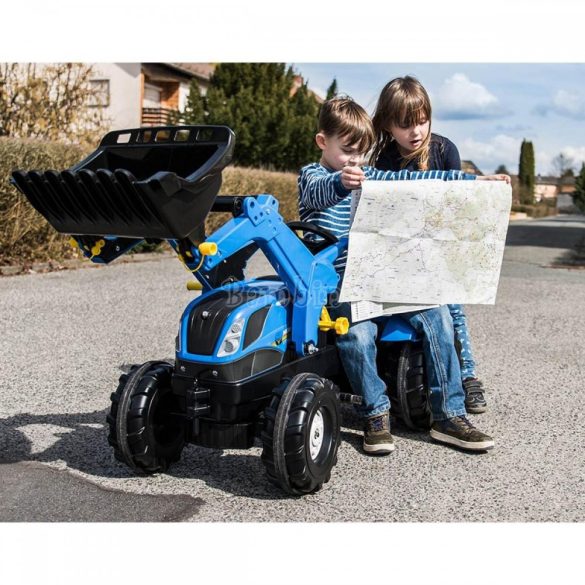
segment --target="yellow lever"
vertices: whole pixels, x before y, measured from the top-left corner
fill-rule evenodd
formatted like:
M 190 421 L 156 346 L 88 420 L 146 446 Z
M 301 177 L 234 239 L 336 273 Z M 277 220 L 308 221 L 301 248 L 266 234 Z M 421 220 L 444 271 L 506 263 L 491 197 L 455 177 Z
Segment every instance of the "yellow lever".
M 198 249 L 202 256 L 212 256 L 216 255 L 218 250 L 216 242 L 204 242 L 198 245 Z
M 206 256 L 213 256 L 217 254 L 218 250 L 217 244 L 214 242 L 204 242 L 199 244 L 198 249 L 201 255 L 201 259 L 199 263 L 196 267 L 192 269 L 187 265 L 184 257 L 179 253 L 179 257 L 189 271 L 193 273 L 197 272 L 202 266 Z M 185 254 L 192 258 L 192 255 L 189 251 Z M 188 289 L 191 290 L 202 290 L 200 289 Z
M 321 331 L 327 331 L 331 329 L 335 330 L 336 334 L 341 335 L 346 334 L 349 329 L 349 323 L 348 319 L 344 317 L 339 317 L 333 322 L 327 310 L 324 306 L 321 312 L 321 317 L 318 322 L 318 326 Z
M 187 290 L 192 291 L 201 291 L 203 288 L 202 284 L 198 281 L 196 280 L 192 280 L 187 282 Z
M 106 243 L 105 240 L 101 239 L 100 240 L 96 242 L 94 246 L 92 246 L 91 251 L 92 255 L 91 258 L 96 257 L 94 256 L 99 256 L 103 247 L 104 247 Z

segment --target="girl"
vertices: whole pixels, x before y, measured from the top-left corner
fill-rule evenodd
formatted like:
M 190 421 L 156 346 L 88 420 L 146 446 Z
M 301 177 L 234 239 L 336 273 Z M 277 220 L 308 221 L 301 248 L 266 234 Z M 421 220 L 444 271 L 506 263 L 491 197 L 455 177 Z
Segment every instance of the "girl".
M 420 170 L 461 170 L 461 160 L 456 146 L 449 139 L 431 132 L 431 104 L 427 92 L 417 79 L 408 76 L 391 80 L 381 91 L 373 118 L 373 124 L 376 137 L 376 144 L 372 155 L 371 164 L 378 169 L 397 171 L 404 169 L 411 171 Z M 462 305 L 448 305 L 453 320 L 456 342 L 460 356 L 462 380 L 466 395 L 465 402 L 467 411 L 471 413 L 480 413 L 485 411 L 487 407 L 483 392 L 483 387 L 475 372 L 475 365 L 466 322 L 466 317 Z

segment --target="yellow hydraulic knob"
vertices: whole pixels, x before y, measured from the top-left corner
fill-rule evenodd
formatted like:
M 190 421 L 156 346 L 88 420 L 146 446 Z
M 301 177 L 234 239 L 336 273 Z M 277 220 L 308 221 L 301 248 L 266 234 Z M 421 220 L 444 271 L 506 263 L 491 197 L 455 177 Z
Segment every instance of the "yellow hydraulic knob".
M 101 240 L 97 241 L 94 246 L 93 245 L 91 249 L 92 257 L 100 254 L 102 249 L 105 245 L 105 240 L 101 239 Z
M 340 335 L 347 334 L 349 329 L 349 320 L 345 317 L 341 317 L 336 319 L 334 323 L 335 330 L 338 335 Z
M 204 242 L 198 245 L 198 249 L 200 253 L 204 256 L 212 256 L 216 255 L 218 250 L 216 242 Z
M 69 239 L 69 244 L 74 248 L 79 248 L 79 245 L 76 239 L 72 237 L 72 238 Z
M 202 285 L 199 281 L 193 280 L 187 282 L 187 289 L 191 291 L 200 291 L 203 289 Z
M 336 334 L 341 335 L 347 333 L 349 328 L 349 322 L 347 318 L 343 317 L 338 318 L 333 322 L 327 310 L 324 306 L 321 313 L 321 318 L 318 322 L 318 326 L 321 331 L 327 331 L 331 329 L 335 330 Z

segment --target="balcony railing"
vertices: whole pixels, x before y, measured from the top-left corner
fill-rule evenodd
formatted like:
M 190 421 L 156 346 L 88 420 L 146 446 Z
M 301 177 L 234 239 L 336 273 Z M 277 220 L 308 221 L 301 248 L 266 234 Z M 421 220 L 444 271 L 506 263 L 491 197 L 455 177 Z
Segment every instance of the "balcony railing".
M 166 125 L 173 121 L 175 121 L 179 111 L 168 108 L 142 108 L 142 119 L 141 124 L 144 126 L 153 126 Z

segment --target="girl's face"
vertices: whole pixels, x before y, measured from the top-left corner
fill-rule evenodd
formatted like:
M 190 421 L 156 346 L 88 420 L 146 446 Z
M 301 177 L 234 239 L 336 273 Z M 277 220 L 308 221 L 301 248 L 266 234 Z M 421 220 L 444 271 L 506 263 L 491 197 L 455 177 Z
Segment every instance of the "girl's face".
M 403 127 L 396 125 L 390 125 L 390 132 L 398 144 L 400 154 L 408 154 L 418 149 L 429 134 L 430 126 L 430 120 L 422 118 L 418 124 L 407 127 Z

